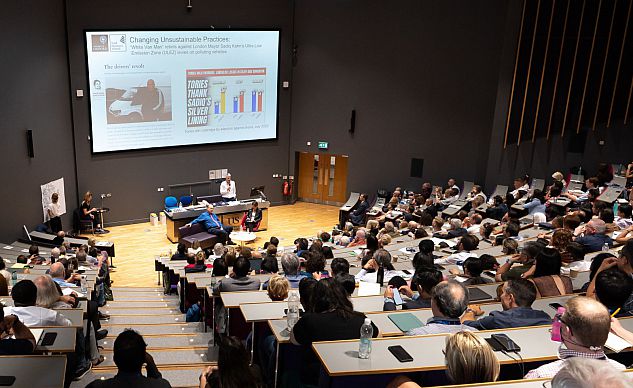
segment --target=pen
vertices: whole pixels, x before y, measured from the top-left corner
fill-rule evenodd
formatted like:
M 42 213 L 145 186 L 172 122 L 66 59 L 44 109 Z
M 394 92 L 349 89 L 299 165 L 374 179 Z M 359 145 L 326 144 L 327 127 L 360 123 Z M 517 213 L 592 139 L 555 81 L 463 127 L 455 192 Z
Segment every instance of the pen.
M 615 317 L 619 312 L 621 308 L 616 309 L 611 315 L 611 318 Z

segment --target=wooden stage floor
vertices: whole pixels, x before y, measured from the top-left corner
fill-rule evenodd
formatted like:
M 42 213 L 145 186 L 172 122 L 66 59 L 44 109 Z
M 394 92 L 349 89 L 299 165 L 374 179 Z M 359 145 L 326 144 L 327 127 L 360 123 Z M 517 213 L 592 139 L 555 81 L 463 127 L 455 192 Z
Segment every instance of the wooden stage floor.
M 154 269 L 154 256 L 166 253 L 171 249 L 176 251 L 176 244 L 172 244 L 166 237 L 166 229 L 165 225 L 153 226 L 148 222 L 119 226 L 107 227 L 110 233 L 96 238 L 114 242 L 117 255 L 114 259 L 114 265 L 118 268 L 110 275 L 114 282 L 113 287 L 150 287 L 157 285 L 157 275 Z M 332 227 L 338 222 L 338 207 L 302 202 L 297 202 L 293 205 L 287 205 L 271 207 L 268 212 L 269 228 L 265 231 L 257 232 L 257 239 L 247 246 L 260 247 L 273 235 L 279 238 L 281 246 L 290 246 L 297 237 L 315 236 L 319 230 L 331 231 Z

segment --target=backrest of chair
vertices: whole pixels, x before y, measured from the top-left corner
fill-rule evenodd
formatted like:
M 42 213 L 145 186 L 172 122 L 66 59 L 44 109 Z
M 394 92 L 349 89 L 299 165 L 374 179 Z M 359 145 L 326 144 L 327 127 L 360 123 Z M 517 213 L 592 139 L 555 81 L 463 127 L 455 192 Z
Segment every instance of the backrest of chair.
M 188 195 L 186 196 L 181 196 L 180 199 L 180 203 L 181 203 L 183 207 L 191 205 L 191 204 L 193 200 L 192 196 Z
M 182 238 L 183 237 L 189 236 L 194 234 L 204 232 L 205 230 L 202 226 L 201 224 L 197 223 L 191 225 L 191 227 L 180 227 L 179 230 L 179 234 Z
M 174 208 L 177 207 L 178 202 L 177 198 L 172 196 L 169 196 L 165 198 L 165 208 L 168 209 Z

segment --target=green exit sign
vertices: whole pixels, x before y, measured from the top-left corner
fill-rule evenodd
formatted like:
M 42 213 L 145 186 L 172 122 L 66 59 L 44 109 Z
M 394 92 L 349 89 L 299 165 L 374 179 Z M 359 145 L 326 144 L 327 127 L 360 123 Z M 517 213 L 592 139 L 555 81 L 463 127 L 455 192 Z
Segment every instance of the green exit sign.
M 329 146 L 328 142 L 323 141 L 319 141 L 318 144 L 318 149 L 328 149 L 328 144 Z

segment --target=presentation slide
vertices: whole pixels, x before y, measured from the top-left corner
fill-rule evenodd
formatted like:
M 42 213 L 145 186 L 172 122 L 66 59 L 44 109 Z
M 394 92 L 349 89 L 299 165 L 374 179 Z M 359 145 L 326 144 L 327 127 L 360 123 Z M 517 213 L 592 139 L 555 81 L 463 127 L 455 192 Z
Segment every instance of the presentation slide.
M 93 153 L 186 145 L 269 139 L 275 139 L 277 135 L 277 115 L 279 31 L 86 31 L 86 37 Z

